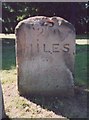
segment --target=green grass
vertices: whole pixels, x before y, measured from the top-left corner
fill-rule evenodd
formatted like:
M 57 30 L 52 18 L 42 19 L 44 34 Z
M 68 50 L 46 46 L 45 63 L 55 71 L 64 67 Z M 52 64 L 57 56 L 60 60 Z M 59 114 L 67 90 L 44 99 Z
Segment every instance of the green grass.
M 16 73 L 17 75 L 16 69 L 11 69 L 9 70 L 2 70 L 2 75 L 3 77 L 2 84 L 12 84 L 15 80 L 16 82 Z
M 83 85 L 87 86 L 87 63 L 89 60 L 87 56 L 87 45 L 77 45 L 76 47 L 76 51 L 75 64 L 75 84 L 82 86 Z M 88 46 L 89 48 L 89 45 Z
M 7 39 L 3 39 L 2 42 L 2 68 L 3 70 L 7 70 L 12 69 L 16 67 L 16 61 L 15 48 L 15 41 L 11 39 L 12 40 Z
M 78 85 L 82 86 L 82 85 L 86 86 L 87 84 L 87 62 L 89 62 L 89 58 L 88 60 L 89 57 L 87 57 L 87 45 L 76 45 L 76 50 L 75 65 L 75 84 Z M 15 42 L 16 41 L 7 39 L 5 40 L 4 38 L 2 46 L 2 70 L 4 71 L 11 72 L 12 69 L 13 71 L 16 67 L 16 62 L 15 47 Z M 11 77 L 13 78 L 14 77 L 10 76 Z M 88 47 L 89 49 L 89 44 Z

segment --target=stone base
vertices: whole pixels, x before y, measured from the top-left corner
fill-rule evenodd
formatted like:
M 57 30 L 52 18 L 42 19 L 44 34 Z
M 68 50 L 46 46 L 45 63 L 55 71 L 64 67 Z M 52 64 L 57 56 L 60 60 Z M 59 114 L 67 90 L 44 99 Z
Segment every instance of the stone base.
M 52 96 L 57 97 L 73 97 L 74 95 L 74 89 L 73 88 L 66 91 L 66 89 L 64 92 L 64 90 L 50 91 L 40 91 L 36 92 L 38 91 L 31 92 L 33 91 L 26 90 L 26 88 L 19 86 L 18 91 L 19 91 L 19 95 L 27 97 L 34 96 L 41 96 L 54 97 Z

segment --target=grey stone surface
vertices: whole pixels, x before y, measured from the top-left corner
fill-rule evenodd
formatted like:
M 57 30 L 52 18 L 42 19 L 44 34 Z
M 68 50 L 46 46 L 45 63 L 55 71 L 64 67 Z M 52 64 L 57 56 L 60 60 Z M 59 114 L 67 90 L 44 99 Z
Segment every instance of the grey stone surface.
M 0 84 L 0 120 L 3 118 L 5 118 L 5 115 L 4 104 L 2 92 L 1 83 Z
M 31 17 L 22 21 L 18 23 L 15 30 L 16 38 L 16 42 L 17 60 L 18 80 L 18 89 L 20 94 L 23 95 L 35 95 L 33 94 L 40 95 L 64 95 L 62 96 L 69 95 L 73 95 L 74 91 L 73 86 L 74 88 L 74 80 L 73 82 L 74 76 L 73 78 L 74 73 L 74 69 L 75 41 L 75 31 L 74 27 L 70 23 L 63 19 L 59 17 L 51 17 L 37 16 L 35 17 Z

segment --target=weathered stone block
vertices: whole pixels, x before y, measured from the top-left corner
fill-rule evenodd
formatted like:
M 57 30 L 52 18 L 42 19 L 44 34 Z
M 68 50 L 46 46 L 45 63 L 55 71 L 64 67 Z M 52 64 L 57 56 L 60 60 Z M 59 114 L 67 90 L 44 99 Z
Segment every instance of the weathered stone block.
M 63 95 L 73 95 L 73 91 L 74 83 L 73 79 L 75 78 L 73 77 L 74 71 L 74 65 L 75 45 L 75 31 L 74 27 L 70 23 L 63 19 L 59 17 L 53 17 L 35 16 L 37 17 L 32 17 L 22 21 L 17 24 L 15 33 L 16 35 L 16 41 L 17 59 L 18 79 L 18 89 L 21 95 L 35 95 L 33 94 L 42 95 L 58 95 L 56 94 Z

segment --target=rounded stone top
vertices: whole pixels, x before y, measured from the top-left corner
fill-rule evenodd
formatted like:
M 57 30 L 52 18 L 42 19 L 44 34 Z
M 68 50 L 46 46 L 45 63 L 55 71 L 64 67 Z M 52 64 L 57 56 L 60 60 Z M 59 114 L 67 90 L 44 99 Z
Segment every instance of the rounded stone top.
M 74 32 L 75 32 L 75 28 L 74 27 L 71 23 L 64 19 L 60 17 L 53 16 L 53 17 L 39 16 L 34 16 L 36 17 L 31 17 L 21 21 L 22 22 L 19 22 L 15 29 L 17 31 L 24 23 L 27 27 L 28 26 L 32 25 L 31 26 L 37 25 L 43 27 L 59 28 L 66 28 Z

